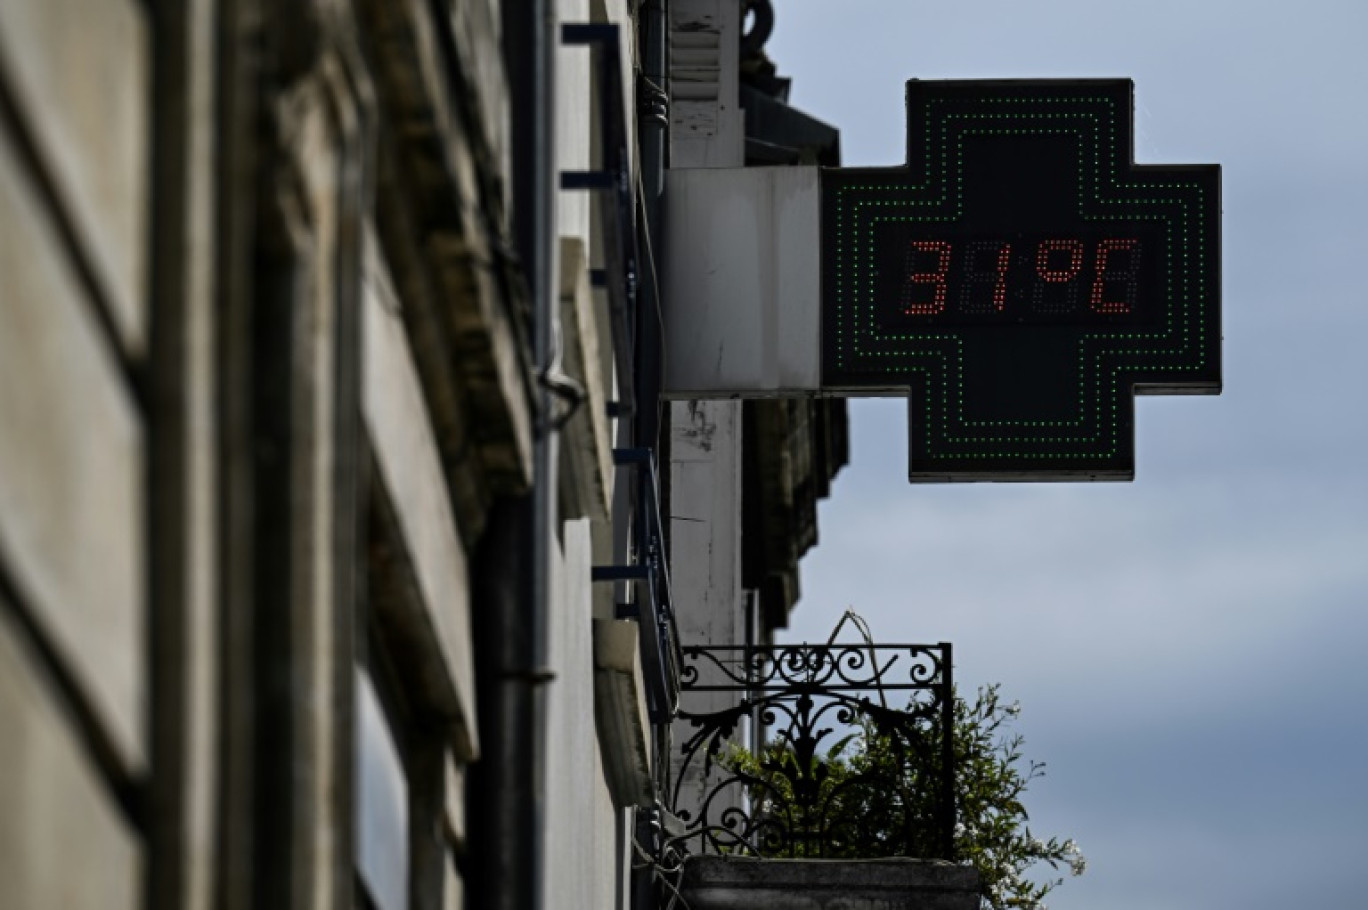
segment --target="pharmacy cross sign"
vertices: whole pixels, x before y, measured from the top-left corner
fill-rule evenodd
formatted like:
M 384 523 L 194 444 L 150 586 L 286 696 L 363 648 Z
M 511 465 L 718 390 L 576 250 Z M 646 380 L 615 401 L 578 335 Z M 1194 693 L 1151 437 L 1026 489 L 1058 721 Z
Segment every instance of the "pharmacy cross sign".
M 835 392 L 909 391 L 910 477 L 913 481 L 1131 479 L 1134 473 L 1134 394 L 1218 394 L 1221 387 L 1220 266 L 1220 170 L 1218 165 L 1135 165 L 1132 140 L 1133 85 L 1129 80 L 912 82 L 907 84 L 908 150 L 906 167 L 826 170 L 822 176 L 822 387 Z

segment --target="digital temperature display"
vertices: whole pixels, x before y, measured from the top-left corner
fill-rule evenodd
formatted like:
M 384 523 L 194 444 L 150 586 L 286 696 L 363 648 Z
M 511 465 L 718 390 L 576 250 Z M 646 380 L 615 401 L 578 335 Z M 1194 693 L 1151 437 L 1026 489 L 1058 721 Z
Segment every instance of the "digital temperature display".
M 1103 325 L 1142 315 L 1150 295 L 1141 293 L 1151 270 L 1144 255 L 1149 246 L 1138 237 L 1113 236 L 973 239 L 916 236 L 903 229 L 881 244 L 891 260 L 878 270 L 879 296 L 893 305 L 882 321 L 892 325 L 906 317 L 939 317 L 935 323 L 1000 324 L 1032 322 L 1064 323 L 1104 316 Z
M 837 391 L 886 390 L 910 395 L 910 478 L 918 480 L 1130 479 L 1133 475 L 1133 395 L 1220 392 L 1220 174 L 1218 165 L 1135 165 L 1131 154 L 1132 84 L 1127 80 L 1070 81 L 909 82 L 907 91 L 909 135 L 906 167 L 828 170 L 823 172 L 823 388 Z

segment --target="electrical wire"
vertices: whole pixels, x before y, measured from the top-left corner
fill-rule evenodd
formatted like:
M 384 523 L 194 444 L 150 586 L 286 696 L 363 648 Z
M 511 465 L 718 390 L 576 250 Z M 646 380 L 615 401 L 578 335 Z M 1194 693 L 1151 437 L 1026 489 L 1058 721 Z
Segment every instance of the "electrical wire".
M 642 233 L 645 243 L 645 252 L 650 265 L 651 282 L 654 293 L 653 300 L 657 318 L 656 328 L 659 338 L 659 360 L 658 381 L 663 387 L 667 361 L 665 323 L 658 274 L 658 269 L 651 240 L 651 225 L 645 202 L 645 188 L 640 166 L 641 158 L 639 146 L 636 158 L 635 179 L 642 221 L 645 229 Z M 662 426 L 665 406 L 663 397 L 657 395 L 656 407 L 657 411 L 656 427 Z
M 634 850 L 644 862 L 632 865 L 635 870 L 650 868 L 654 878 L 664 885 L 672 894 L 664 910 L 673 910 L 677 905 L 684 910 L 690 910 L 690 906 L 682 894 L 677 883 L 670 880 L 667 876 L 674 875 L 682 882 L 683 870 L 683 857 L 671 867 L 660 862 L 649 854 L 633 835 L 632 842 Z
M 888 708 L 886 695 L 882 683 L 883 669 L 879 667 L 877 660 L 876 646 L 872 635 L 872 631 L 864 618 L 854 611 L 852 607 L 847 607 L 831 634 L 827 642 L 828 647 L 833 646 L 841 629 L 847 621 L 853 622 L 868 648 L 871 665 L 874 671 L 874 678 L 882 707 Z

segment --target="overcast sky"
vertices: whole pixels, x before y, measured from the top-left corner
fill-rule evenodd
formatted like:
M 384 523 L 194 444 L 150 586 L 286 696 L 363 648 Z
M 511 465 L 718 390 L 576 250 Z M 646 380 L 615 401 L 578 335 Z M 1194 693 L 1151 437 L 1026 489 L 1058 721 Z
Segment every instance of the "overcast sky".
M 1136 83 L 1136 159 L 1148 163 L 1221 163 L 1223 170 L 1225 393 L 1219 397 L 1144 397 L 1137 403 L 1136 480 L 1130 484 L 908 485 L 905 402 L 852 400 L 852 459 L 821 511 L 821 543 L 803 562 L 803 597 L 793 616 L 790 639 L 823 640 L 846 605 L 864 614 L 882 641 L 953 641 L 962 685 L 999 681 L 1021 703 L 1027 755 L 1049 764 L 1027 799 L 1039 831 L 1078 838 L 1091 867 L 1051 897 L 1051 910 L 1271 910 L 1368 907 L 1368 659 L 1368 115 L 1368 2 L 1053 1 L 776 0 L 776 28 L 766 50 L 793 83 L 792 103 L 840 128 L 846 166 L 900 165 L 904 151 L 904 83 L 908 78 L 1131 77 Z

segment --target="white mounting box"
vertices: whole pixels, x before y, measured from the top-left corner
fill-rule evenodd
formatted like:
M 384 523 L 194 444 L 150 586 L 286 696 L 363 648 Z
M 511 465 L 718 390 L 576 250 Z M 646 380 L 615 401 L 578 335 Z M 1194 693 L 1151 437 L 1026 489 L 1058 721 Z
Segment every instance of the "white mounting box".
M 820 204 L 818 167 L 781 167 L 672 169 L 666 172 L 662 290 L 665 330 L 664 396 L 683 399 L 816 395 L 820 390 Z

